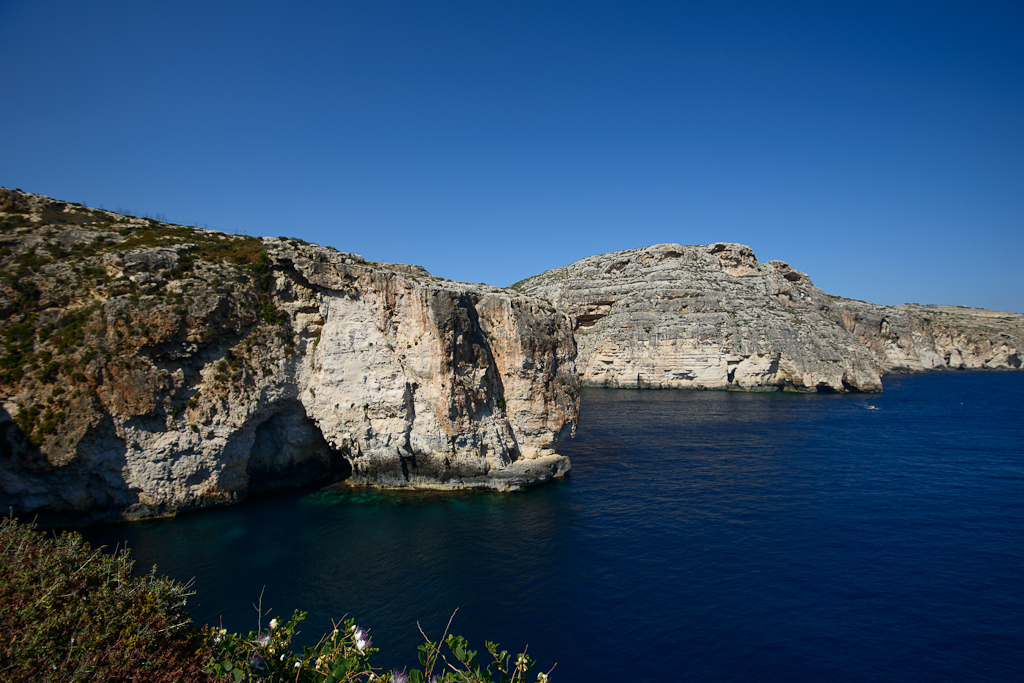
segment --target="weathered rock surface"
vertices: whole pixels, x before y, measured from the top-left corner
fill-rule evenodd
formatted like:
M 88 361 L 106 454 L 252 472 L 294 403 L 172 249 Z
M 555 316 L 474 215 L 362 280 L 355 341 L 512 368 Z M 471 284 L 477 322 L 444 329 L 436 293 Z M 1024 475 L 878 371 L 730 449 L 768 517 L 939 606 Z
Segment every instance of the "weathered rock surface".
M 665 244 L 591 257 L 520 282 L 516 287 L 547 300 L 574 318 L 579 354 L 577 361 L 585 385 L 620 387 L 663 387 L 758 390 L 777 389 L 809 391 L 880 390 L 881 367 L 862 342 L 823 313 L 830 306 L 828 296 L 812 284 L 808 276 L 779 261 L 760 264 L 747 246 L 723 243 L 704 246 Z
M 514 288 L 546 299 L 574 319 L 582 383 L 593 386 L 818 391 L 880 391 L 882 373 L 943 368 L 1020 368 L 1022 315 L 949 307 L 881 306 L 832 297 L 815 286 L 807 275 L 780 261 L 759 263 L 749 246 L 720 243 L 701 246 L 666 244 L 590 257 L 520 282 Z
M 829 314 L 871 350 L 886 373 L 919 372 L 940 369 L 1021 369 L 1022 352 L 1024 348 L 1024 314 L 952 306 L 907 304 L 898 306 L 884 306 L 845 299 L 833 298 Z
M 66 522 L 118 517 L 135 518 L 236 501 L 255 491 L 342 479 L 365 485 L 514 489 L 568 472 L 569 461 L 555 452 L 560 440 L 572 434 L 578 417 L 578 383 L 570 321 L 538 300 L 512 291 L 436 279 L 419 266 L 365 262 L 362 257 L 283 238 L 246 238 L 129 217 L 0 188 L 0 332 L 4 349 L 0 358 L 0 507 L 62 515 Z

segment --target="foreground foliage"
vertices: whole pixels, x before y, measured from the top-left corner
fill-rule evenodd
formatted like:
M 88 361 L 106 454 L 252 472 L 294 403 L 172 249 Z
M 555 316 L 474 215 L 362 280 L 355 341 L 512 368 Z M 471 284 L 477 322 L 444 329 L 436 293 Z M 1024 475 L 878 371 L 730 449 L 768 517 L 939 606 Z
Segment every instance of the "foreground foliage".
M 419 647 L 419 660 L 423 669 L 382 673 L 370 666 L 368 659 L 376 651 L 368 633 L 349 618 L 338 624 L 313 647 L 307 647 L 300 653 L 292 652 L 290 645 L 298 625 L 307 615 L 297 611 L 291 620 L 283 624 L 272 618 L 266 631 L 250 632 L 245 638 L 222 630 L 214 632 L 212 638 L 214 653 L 206 671 L 220 678 L 233 681 L 254 680 L 281 682 L 324 683 L 371 681 L 400 683 L 524 683 L 537 664 L 524 651 L 514 659 L 507 651 L 498 651 L 497 644 L 487 642 L 486 647 L 493 661 L 481 666 L 476 651 L 470 650 L 465 638 L 445 633 L 440 642 L 427 641 Z M 539 673 L 536 680 L 545 683 L 549 673 Z
M 418 653 L 421 670 L 383 672 L 370 666 L 369 657 L 376 652 L 368 632 L 349 619 L 341 621 L 314 646 L 295 652 L 291 644 L 306 613 L 297 611 L 287 623 L 273 617 L 264 630 L 262 604 L 258 608 L 257 630 L 244 636 L 213 628 L 193 626 L 185 610 L 190 587 L 151 572 L 138 578 L 131 575 L 133 563 L 126 549 L 111 556 L 91 547 L 75 532 L 49 537 L 13 519 L 4 518 L 0 527 L 0 677 L 0 681 L 78 681 L 157 682 L 211 680 L 239 683 L 245 681 L 320 683 L 376 681 L 396 683 L 525 683 L 537 664 L 524 652 L 514 657 L 491 642 L 485 643 L 490 659 L 483 665 L 463 637 L 445 633 L 438 642 L 426 638 Z M 537 674 L 536 681 L 546 682 L 550 672 Z
M 210 652 L 203 633 L 191 626 L 184 606 L 191 592 L 183 585 L 152 573 L 141 577 L 131 576 L 132 562 L 126 549 L 112 556 L 90 548 L 78 533 L 66 533 L 57 538 L 47 538 L 26 525 L 4 518 L 0 532 L 0 681 L 173 681 L 202 679 L 202 661 Z

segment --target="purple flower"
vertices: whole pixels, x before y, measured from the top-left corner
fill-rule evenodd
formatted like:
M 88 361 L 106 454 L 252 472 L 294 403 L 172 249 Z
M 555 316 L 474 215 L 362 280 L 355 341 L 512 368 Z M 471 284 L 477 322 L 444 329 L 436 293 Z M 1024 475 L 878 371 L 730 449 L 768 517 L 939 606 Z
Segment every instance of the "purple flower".
M 271 638 L 269 634 L 263 634 L 258 637 L 257 640 L 258 645 L 263 646 L 267 646 L 270 642 Z
M 408 683 L 410 677 L 403 671 L 392 670 L 391 674 L 392 678 L 392 683 Z

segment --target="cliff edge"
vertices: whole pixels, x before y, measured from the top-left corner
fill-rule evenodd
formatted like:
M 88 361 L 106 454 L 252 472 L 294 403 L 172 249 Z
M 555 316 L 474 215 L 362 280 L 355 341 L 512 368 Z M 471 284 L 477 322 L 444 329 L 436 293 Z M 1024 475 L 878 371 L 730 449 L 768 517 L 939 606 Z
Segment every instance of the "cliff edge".
M 508 290 L 438 279 L 417 266 L 367 262 L 359 256 L 290 239 L 242 237 L 119 214 L 0 188 L 0 342 L 0 506 L 23 512 L 48 511 L 71 521 L 144 517 L 236 501 L 255 491 L 345 479 L 355 485 L 514 489 L 568 472 L 569 461 L 555 452 L 560 441 L 573 433 L 578 417 L 576 350 L 568 319 L 540 300 Z

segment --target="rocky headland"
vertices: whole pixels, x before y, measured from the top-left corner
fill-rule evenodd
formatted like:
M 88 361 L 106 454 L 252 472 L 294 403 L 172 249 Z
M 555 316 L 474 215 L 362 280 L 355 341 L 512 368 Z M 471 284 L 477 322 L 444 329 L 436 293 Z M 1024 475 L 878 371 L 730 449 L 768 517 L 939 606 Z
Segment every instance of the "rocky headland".
M 357 486 L 515 489 L 567 473 L 570 464 L 556 449 L 576 429 L 580 386 L 809 391 L 881 391 L 883 373 L 945 369 L 1020 369 L 1024 338 L 1024 315 L 946 306 L 881 306 L 827 295 L 805 274 L 780 261 L 759 262 L 748 246 L 726 243 L 698 246 L 666 244 L 590 257 L 503 289 L 438 279 L 419 266 L 368 262 L 360 256 L 291 239 L 245 237 L 133 217 L 0 187 L 0 507 L 45 514 L 66 524 L 102 519 L 139 519 L 241 500 L 253 492 L 337 481 Z
M 577 364 L 584 386 L 808 391 L 881 391 L 883 373 L 941 369 L 1020 368 L 1024 341 L 1024 315 L 947 306 L 882 306 L 830 296 L 814 285 L 808 275 L 781 261 L 759 262 L 750 248 L 733 242 L 696 246 L 665 244 L 589 257 L 517 283 L 513 288 L 543 298 L 572 317 L 578 348 Z
M 125 215 L 0 188 L 0 405 L 0 507 L 22 513 L 42 511 L 73 524 L 95 519 L 140 518 L 237 501 L 256 491 L 344 479 L 354 485 L 514 489 L 568 472 L 569 461 L 556 453 L 559 442 L 573 433 L 578 417 L 578 379 L 570 320 L 539 299 L 515 291 L 438 279 L 418 266 L 367 262 L 359 256 L 290 239 L 241 237 Z

